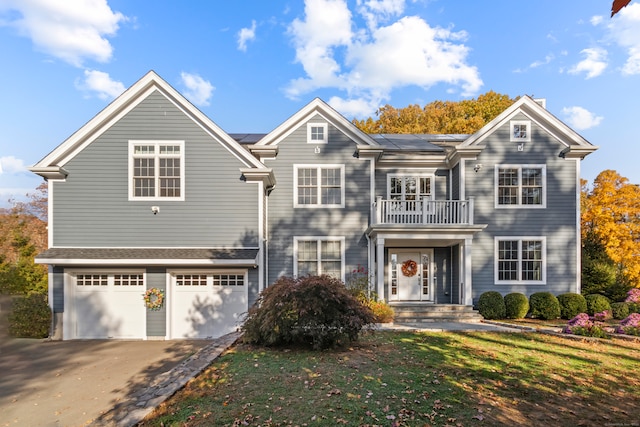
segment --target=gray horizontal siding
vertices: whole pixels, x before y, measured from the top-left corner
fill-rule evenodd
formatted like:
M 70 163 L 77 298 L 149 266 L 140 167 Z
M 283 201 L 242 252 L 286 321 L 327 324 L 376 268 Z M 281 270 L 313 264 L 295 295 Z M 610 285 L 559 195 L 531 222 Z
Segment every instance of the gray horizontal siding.
M 146 334 L 150 337 L 165 337 L 167 332 L 166 329 L 167 304 L 163 304 L 160 310 L 146 310 Z M 146 289 L 157 288 L 163 290 L 167 296 L 166 284 L 167 284 L 166 268 L 157 268 L 147 268 L 146 273 Z
M 280 275 L 293 275 L 293 244 L 294 236 L 344 236 L 346 249 L 346 274 L 359 265 L 367 266 L 367 243 L 364 234 L 368 224 L 371 199 L 370 188 L 370 160 L 353 158 L 356 144 L 329 124 L 329 144 L 318 144 L 321 151 L 318 155 L 314 153 L 315 144 L 307 144 L 306 140 L 307 136 L 306 123 L 302 123 L 300 127 L 279 144 L 279 151 L 276 159 L 266 161 L 267 166 L 273 168 L 278 184 L 269 197 L 269 261 L 268 284 L 273 283 Z M 293 208 L 293 197 L 294 191 L 293 164 L 345 164 L 345 208 Z
M 487 228 L 476 236 L 473 243 L 473 291 L 474 301 L 485 291 L 496 290 L 502 293 L 519 292 L 529 295 L 534 292 L 547 291 L 557 294 L 576 290 L 577 280 L 577 235 L 576 214 L 577 210 L 576 161 L 559 158 L 559 152 L 565 147 L 532 121 L 532 141 L 525 143 L 524 152 L 517 151 L 517 143 L 509 141 L 509 124 L 507 123 L 487 138 L 483 143 L 486 147 L 476 161 L 483 164 L 483 168 L 477 173 L 473 171 L 474 162 L 466 162 L 466 196 L 475 196 L 475 223 L 488 224 Z M 494 236 L 546 236 L 547 250 L 547 285 L 497 285 L 494 276 Z M 546 209 L 507 208 L 495 209 L 495 164 L 535 164 L 546 165 Z M 527 119 L 523 116 L 515 119 Z
M 256 184 L 241 182 L 239 169 L 244 165 L 221 145 L 156 91 L 82 151 L 64 167 L 70 172 L 66 182 L 54 182 L 52 206 L 54 216 L 53 245 L 90 247 L 197 246 L 211 247 L 230 246 L 257 246 L 258 192 Z M 185 140 L 185 201 L 128 201 L 128 140 Z M 153 205 L 160 207 L 160 213 L 154 216 L 149 208 Z

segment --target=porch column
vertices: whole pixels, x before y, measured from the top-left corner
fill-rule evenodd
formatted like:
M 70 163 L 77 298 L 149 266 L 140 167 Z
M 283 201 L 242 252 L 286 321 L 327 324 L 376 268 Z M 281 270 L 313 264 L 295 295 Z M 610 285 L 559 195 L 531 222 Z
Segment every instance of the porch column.
M 464 275 L 464 291 L 462 300 L 463 304 L 468 305 L 473 305 L 472 290 L 472 239 L 468 238 L 465 238 L 463 249 Z
M 376 291 L 379 298 L 384 299 L 384 245 L 385 241 L 384 238 L 376 238 L 376 275 L 377 287 Z

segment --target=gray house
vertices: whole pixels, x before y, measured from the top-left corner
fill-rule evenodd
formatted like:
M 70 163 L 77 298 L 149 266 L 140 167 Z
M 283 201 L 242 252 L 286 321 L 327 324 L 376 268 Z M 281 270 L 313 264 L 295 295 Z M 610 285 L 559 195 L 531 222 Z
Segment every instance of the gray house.
M 320 99 L 315 99 L 268 134 L 227 134 L 157 75 L 151 71 L 31 169 L 49 181 L 49 248 L 35 260 L 49 265 L 49 299 L 55 318 L 55 337 L 63 339 L 94 338 L 170 339 L 216 337 L 233 330 L 261 290 L 283 275 L 330 274 L 345 280 L 351 271 L 364 267 L 377 294 L 392 304 L 471 306 L 482 292 L 580 292 L 580 160 L 597 148 L 549 113 L 540 102 L 525 96 L 474 135 L 366 135 Z M 164 294 L 162 307 L 148 309 L 142 297 L 149 289 Z

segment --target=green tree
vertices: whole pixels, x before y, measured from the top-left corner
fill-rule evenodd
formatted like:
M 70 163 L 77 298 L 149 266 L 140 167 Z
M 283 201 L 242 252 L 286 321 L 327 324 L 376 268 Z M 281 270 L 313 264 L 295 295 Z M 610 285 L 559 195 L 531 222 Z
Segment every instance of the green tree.
M 475 99 L 458 101 L 434 101 L 422 107 L 416 104 L 398 109 L 387 104 L 376 111 L 377 119 L 369 118 L 362 120 L 354 120 L 353 122 L 358 128 L 367 133 L 432 134 L 469 134 L 477 131 L 511 105 L 517 99 L 512 99 L 505 95 L 490 91 L 479 96 Z
M 47 268 L 43 265 L 34 264 L 34 257 L 47 248 L 47 227 L 46 223 L 47 211 L 47 185 L 43 183 L 37 188 L 35 193 L 29 195 L 29 202 L 14 202 L 12 207 L 0 213 L 0 293 L 19 294 L 46 293 L 47 287 Z

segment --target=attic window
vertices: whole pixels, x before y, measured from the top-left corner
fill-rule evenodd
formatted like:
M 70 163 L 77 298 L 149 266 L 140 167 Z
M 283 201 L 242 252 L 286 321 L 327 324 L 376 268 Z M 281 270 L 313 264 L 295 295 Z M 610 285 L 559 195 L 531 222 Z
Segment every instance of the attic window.
M 317 144 L 326 144 L 328 141 L 328 127 L 326 123 L 307 123 L 307 142 Z
M 531 125 L 530 121 L 510 121 L 510 140 L 513 142 L 527 142 L 531 140 Z
M 129 141 L 129 200 L 184 200 L 184 141 Z

